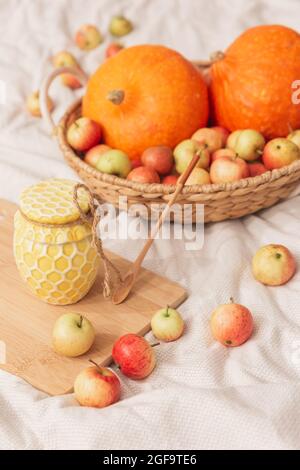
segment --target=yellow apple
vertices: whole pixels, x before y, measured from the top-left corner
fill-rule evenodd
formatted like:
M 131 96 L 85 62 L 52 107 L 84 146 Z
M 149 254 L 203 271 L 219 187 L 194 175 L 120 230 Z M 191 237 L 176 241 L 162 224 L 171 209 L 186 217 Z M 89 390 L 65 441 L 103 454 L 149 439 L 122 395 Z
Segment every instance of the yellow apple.
M 52 342 L 54 350 L 61 355 L 69 357 L 77 357 L 87 352 L 91 347 L 95 338 L 95 332 L 92 324 L 88 319 L 77 313 L 65 313 L 56 320 L 52 334 Z
M 273 286 L 278 286 L 287 283 L 293 276 L 296 270 L 296 264 L 295 259 L 289 250 L 285 246 L 276 244 L 270 244 L 260 248 L 256 253 L 252 261 L 252 271 L 256 280 L 266 285 Z

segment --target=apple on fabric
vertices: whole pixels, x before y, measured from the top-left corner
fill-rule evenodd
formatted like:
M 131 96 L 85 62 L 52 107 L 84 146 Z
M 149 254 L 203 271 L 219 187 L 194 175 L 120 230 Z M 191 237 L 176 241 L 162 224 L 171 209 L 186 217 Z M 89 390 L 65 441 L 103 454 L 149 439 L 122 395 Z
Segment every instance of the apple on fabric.
M 73 67 L 80 68 L 78 63 L 75 57 L 69 52 L 64 50 L 55 54 L 52 59 L 52 62 L 55 68 L 66 67 Z M 75 90 L 81 87 L 81 83 L 76 76 L 69 73 L 65 73 L 60 76 L 61 83 L 65 86 Z
M 296 270 L 296 262 L 294 257 L 290 251 L 285 246 L 277 244 L 270 244 L 262 247 L 257 251 L 252 260 L 252 271 L 255 279 L 264 284 L 271 286 L 279 286 L 288 282 L 293 276 Z
M 249 339 L 253 331 L 253 318 L 249 309 L 242 305 L 234 303 L 232 298 L 230 303 L 219 305 L 212 313 L 210 323 L 211 331 L 214 338 L 225 346 L 230 347 L 239 346 Z
M 103 41 L 103 37 L 99 30 L 96 26 L 89 24 L 83 24 L 76 33 L 75 38 L 75 42 L 78 47 L 83 50 L 88 51 L 94 49 L 100 45 Z
M 112 35 L 117 37 L 121 37 L 126 35 L 130 33 L 133 29 L 133 25 L 131 21 L 122 15 L 115 15 L 117 16 L 113 16 L 110 22 L 109 26 L 109 30 Z
M 160 340 L 168 342 L 177 340 L 182 334 L 184 330 L 184 322 L 181 316 L 178 311 L 168 306 L 167 307 L 159 310 L 154 314 L 151 320 L 151 325 L 152 331 L 155 337 Z
M 120 381 L 116 374 L 111 370 L 107 368 L 99 366 L 92 361 L 96 365 L 89 367 L 79 373 L 74 382 L 74 391 L 75 397 L 81 406 L 101 408 L 106 407 L 116 402 L 120 399 L 121 389 Z

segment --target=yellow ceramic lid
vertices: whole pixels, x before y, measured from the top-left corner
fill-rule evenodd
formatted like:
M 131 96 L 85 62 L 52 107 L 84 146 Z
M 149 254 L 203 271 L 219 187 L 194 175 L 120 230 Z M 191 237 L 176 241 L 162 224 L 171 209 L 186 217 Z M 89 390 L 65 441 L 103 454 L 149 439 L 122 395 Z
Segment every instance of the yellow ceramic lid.
M 42 181 L 35 185 L 28 187 L 22 192 L 20 200 L 20 208 L 22 213 L 28 218 L 33 221 L 41 223 L 58 225 L 76 221 L 80 218 L 79 212 L 75 206 L 73 200 L 73 190 L 77 182 L 65 179 L 54 178 Z M 81 188 L 78 193 L 79 205 L 86 214 L 89 209 L 89 202 L 87 193 Z
M 60 244 L 76 242 L 92 236 L 91 228 L 90 224 L 79 221 L 78 224 L 67 226 L 63 226 L 57 225 L 57 227 L 51 227 L 40 225 L 36 225 L 24 218 L 20 211 L 16 211 L 14 219 L 15 235 L 18 239 L 24 238 L 38 243 L 53 244 Z

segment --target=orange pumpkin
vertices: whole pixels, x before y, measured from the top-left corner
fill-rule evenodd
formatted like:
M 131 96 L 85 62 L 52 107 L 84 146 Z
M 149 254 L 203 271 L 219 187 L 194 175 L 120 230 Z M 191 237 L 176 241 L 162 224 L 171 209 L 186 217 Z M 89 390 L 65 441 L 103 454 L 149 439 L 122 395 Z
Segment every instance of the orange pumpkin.
M 191 63 L 178 53 L 163 46 L 149 45 L 142 45 L 124 49 L 101 65 L 89 81 L 86 94 L 83 99 L 82 114 L 101 124 L 105 143 L 111 147 L 121 149 L 134 159 L 140 156 L 146 148 L 161 145 L 173 148 L 181 141 L 191 136 L 198 128 L 206 125 L 208 117 L 208 96 L 207 87 L 200 73 Z
M 213 64 L 211 68 L 211 81 L 210 92 L 214 118 L 218 124 L 232 131 L 245 128 L 252 128 L 258 130 L 268 138 L 273 138 L 287 135 L 291 128 L 300 128 L 300 106 L 292 103 L 292 83 L 300 78 L 300 35 L 295 31 L 286 27 L 277 25 L 260 26 L 249 29 L 238 38 L 226 51 L 224 57 Z

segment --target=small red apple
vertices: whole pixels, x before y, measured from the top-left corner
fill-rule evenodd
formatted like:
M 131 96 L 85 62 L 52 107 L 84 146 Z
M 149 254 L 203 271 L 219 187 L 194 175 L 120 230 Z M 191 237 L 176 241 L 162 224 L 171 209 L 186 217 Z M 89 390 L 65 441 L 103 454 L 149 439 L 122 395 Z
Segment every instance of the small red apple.
M 292 141 L 284 138 L 275 138 L 267 143 L 264 149 L 262 159 L 265 166 L 268 170 L 276 169 L 290 164 L 294 161 L 300 159 L 300 150 L 298 146 Z
M 225 147 L 228 137 L 230 133 L 226 128 L 219 126 L 215 126 L 210 129 L 212 129 L 216 131 L 221 135 L 222 141 L 222 147 Z
M 217 150 L 211 154 L 211 162 L 212 162 L 221 157 L 226 157 L 233 158 L 233 159 L 237 157 L 236 153 L 231 149 L 227 148 Z
M 84 152 L 90 149 L 99 143 L 101 138 L 102 132 L 100 125 L 90 119 L 85 117 L 81 117 L 71 124 L 67 131 L 67 141 L 75 150 Z
M 133 181 L 139 183 L 160 183 L 160 179 L 158 173 L 153 169 L 148 167 L 142 166 L 140 166 L 130 171 L 130 172 L 127 177 L 128 180 Z
M 121 392 L 120 380 L 114 372 L 107 368 L 99 366 L 94 367 L 88 367 L 79 373 L 75 380 L 74 389 L 75 396 L 80 405 L 90 407 L 102 408 L 111 405 L 119 400 Z
M 292 254 L 286 247 L 282 245 L 271 244 L 262 247 L 257 251 L 252 261 L 252 271 L 255 279 L 266 285 L 275 286 L 283 285 L 291 279 L 296 270 L 296 261 Z
M 250 171 L 250 176 L 253 177 L 258 176 L 268 171 L 264 165 L 260 162 L 250 162 L 252 163 L 248 163 L 249 173 Z
M 253 318 L 250 311 L 244 306 L 233 302 L 231 298 L 231 303 L 218 306 L 213 312 L 210 321 L 211 331 L 214 338 L 224 345 L 232 347 L 240 345 L 249 339 L 253 331 Z
M 105 53 L 105 57 L 108 58 L 109 58 L 115 55 L 121 50 L 125 47 L 124 46 L 118 43 L 110 43 L 106 49 Z
M 247 163 L 243 160 L 237 157 L 233 159 L 229 157 L 220 157 L 211 164 L 210 171 L 210 176 L 212 183 L 228 183 L 240 180 L 249 176 L 249 171 Z
M 204 128 L 197 130 L 192 136 L 192 140 L 194 140 L 198 142 L 199 143 L 206 144 L 209 152 L 213 152 L 217 150 L 222 148 L 223 144 L 223 137 L 219 131 L 215 129 L 211 128 Z
M 134 334 L 125 334 L 118 339 L 113 345 L 112 356 L 115 362 L 120 368 L 121 372 L 128 377 L 132 379 L 142 379 L 148 376 L 154 369 L 156 362 L 154 351 L 150 344 L 141 336 Z
M 168 175 L 164 177 L 162 181 L 162 184 L 169 185 L 176 185 L 179 177 L 178 175 Z
M 141 162 L 140 158 L 136 158 L 136 159 L 131 160 L 132 169 L 137 168 L 141 166 L 142 166 L 142 162 Z
M 93 147 L 85 154 L 84 159 L 85 162 L 94 167 L 96 167 L 96 165 L 99 159 L 99 157 L 108 151 L 112 148 L 104 144 L 100 144 Z
M 103 38 L 100 32 L 96 26 L 88 24 L 85 24 L 80 27 L 75 36 L 75 42 L 78 47 L 83 50 L 91 50 L 95 48 L 101 43 L 103 42 Z
M 172 150 L 168 147 L 164 146 L 158 146 L 154 147 L 150 147 L 144 151 L 141 157 L 141 161 L 144 166 L 154 169 L 158 174 L 162 175 L 166 175 L 171 172 L 174 162 L 173 154 Z

